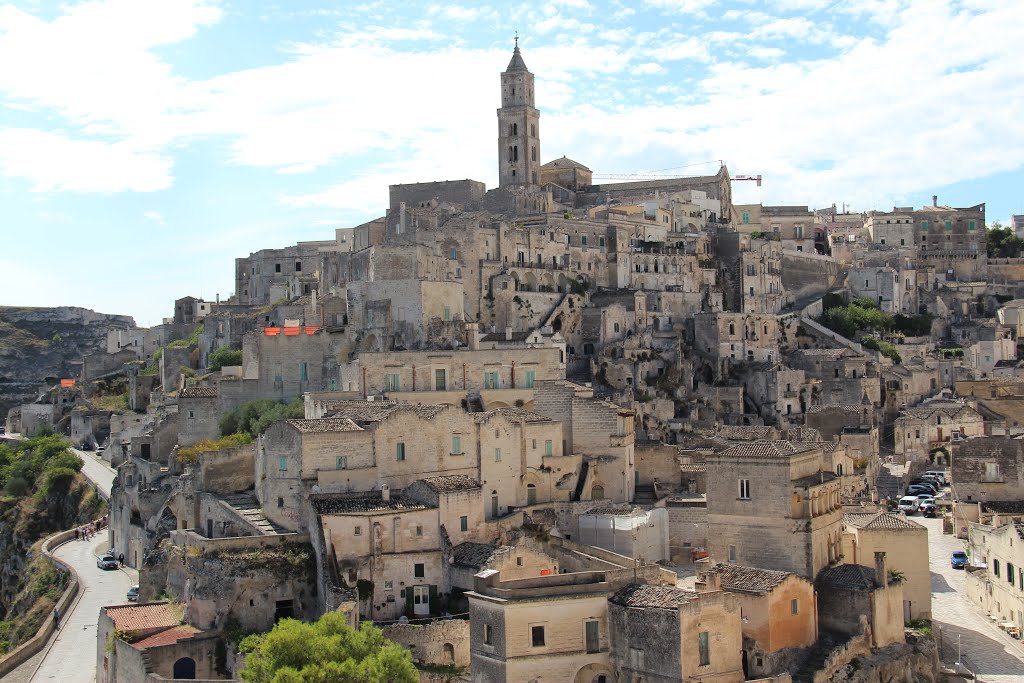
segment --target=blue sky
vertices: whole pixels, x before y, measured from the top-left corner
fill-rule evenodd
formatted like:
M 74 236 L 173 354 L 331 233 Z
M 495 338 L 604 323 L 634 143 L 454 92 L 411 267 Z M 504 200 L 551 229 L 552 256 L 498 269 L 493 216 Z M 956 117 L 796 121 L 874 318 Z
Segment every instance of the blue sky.
M 551 0 L 503 5 L 235 0 L 113 0 L 4 3 L 0 4 L 0 305 L 78 305 L 133 316 L 143 325 L 170 314 L 176 296 L 227 297 L 233 290 L 233 259 L 258 249 L 333 237 L 333 228 L 355 225 L 385 212 L 388 183 L 471 178 L 495 185 L 498 84 L 518 30 L 526 63 L 536 75 L 543 159 L 572 156 L 602 175 L 679 169 L 682 174 L 712 173 L 722 159 L 735 174 L 763 174 L 765 184 L 735 183 L 734 201 L 821 206 L 844 203 L 856 210 L 939 202 L 961 207 L 987 201 L 989 222 L 1024 212 L 1024 58 L 1024 4 L 1017 0 L 779 0 L 769 1 L 649 0 L 641 1 Z

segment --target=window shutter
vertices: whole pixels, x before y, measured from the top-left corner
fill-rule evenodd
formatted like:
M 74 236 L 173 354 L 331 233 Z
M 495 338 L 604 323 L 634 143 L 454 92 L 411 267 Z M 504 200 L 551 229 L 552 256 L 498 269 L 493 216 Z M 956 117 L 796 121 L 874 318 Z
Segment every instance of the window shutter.
M 406 608 L 406 612 L 409 616 L 414 614 L 413 589 L 411 586 L 405 589 Z
M 429 603 L 430 611 L 433 615 L 439 613 L 439 602 L 437 589 L 437 585 L 429 585 L 428 589 L 429 593 Z

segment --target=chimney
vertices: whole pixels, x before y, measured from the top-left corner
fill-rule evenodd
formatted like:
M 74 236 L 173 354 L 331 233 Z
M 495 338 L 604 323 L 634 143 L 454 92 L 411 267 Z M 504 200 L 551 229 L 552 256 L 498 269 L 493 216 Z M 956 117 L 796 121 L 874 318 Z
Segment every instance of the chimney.
M 881 586 L 884 587 L 888 585 L 887 571 L 885 558 L 887 554 L 884 552 L 876 551 L 874 555 L 876 579 Z
M 937 195 L 933 195 L 933 207 L 937 207 Z
M 509 326 L 505 326 L 505 339 L 506 341 L 510 341 L 512 340 L 513 328 Z
M 479 331 L 479 324 L 475 322 L 466 322 L 466 329 L 467 343 L 469 350 L 479 350 L 479 342 L 480 338 Z
M 385 503 L 390 501 L 390 488 L 388 484 L 383 484 L 381 491 L 382 495 L 382 499 Z

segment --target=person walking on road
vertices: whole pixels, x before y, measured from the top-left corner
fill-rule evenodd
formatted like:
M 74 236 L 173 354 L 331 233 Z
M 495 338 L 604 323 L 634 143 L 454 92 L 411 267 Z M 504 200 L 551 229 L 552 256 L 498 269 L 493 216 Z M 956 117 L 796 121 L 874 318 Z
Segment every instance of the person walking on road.
M 122 567 L 124 566 L 124 554 L 122 553 L 121 552 L 118 556 L 119 565 Z
M 75 531 L 75 539 L 76 541 L 79 540 L 80 535 L 80 531 L 79 528 L 76 528 Z
M 53 611 L 53 616 L 54 624 L 56 628 L 59 628 L 59 613 L 58 608 L 55 607 Z

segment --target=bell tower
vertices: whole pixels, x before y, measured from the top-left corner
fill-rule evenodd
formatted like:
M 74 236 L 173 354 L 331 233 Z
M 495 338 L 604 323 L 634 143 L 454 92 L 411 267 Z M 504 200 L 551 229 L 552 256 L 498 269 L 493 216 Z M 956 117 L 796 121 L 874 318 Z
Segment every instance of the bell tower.
M 540 169 L 539 112 L 534 106 L 534 76 L 527 68 L 521 55 L 517 38 L 512 58 L 507 68 L 501 75 L 501 107 L 497 110 L 499 130 L 499 188 L 519 187 L 534 188 L 540 185 Z

